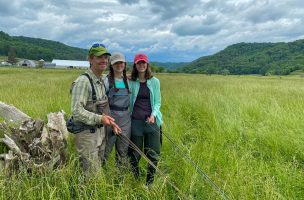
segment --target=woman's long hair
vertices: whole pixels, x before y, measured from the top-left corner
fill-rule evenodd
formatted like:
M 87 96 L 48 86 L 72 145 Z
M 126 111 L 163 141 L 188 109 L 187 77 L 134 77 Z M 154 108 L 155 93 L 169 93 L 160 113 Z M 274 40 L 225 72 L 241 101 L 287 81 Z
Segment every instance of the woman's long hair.
M 111 64 L 110 66 L 110 71 L 108 75 L 109 85 L 113 85 L 114 87 L 115 92 L 116 92 L 120 89 L 116 87 L 114 75 L 114 70 Z M 128 79 L 126 73 L 126 62 L 125 65 L 123 72 L 123 80 L 127 90 L 128 90 L 129 94 L 130 92 L 128 83 Z
M 138 76 L 138 71 L 136 67 L 136 65 L 134 62 L 131 74 L 131 79 L 132 81 L 136 81 L 139 75 Z M 145 79 L 147 80 L 153 77 L 151 69 L 149 65 L 149 63 L 147 63 L 147 68 L 145 74 Z

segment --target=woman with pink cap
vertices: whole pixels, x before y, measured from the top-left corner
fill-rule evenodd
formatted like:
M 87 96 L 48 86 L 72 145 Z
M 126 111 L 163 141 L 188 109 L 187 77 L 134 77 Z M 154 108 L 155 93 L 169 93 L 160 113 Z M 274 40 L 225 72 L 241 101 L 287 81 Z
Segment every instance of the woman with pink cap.
M 162 123 L 162 115 L 160 111 L 161 102 L 160 83 L 158 79 L 152 75 L 147 56 L 141 53 L 135 55 L 134 62 L 132 70 L 131 79 L 129 83 L 131 94 L 130 101 L 130 107 L 132 119 L 131 122 L 131 140 L 140 150 L 144 149 L 144 152 L 148 158 L 152 161 L 155 166 L 157 165 L 160 153 L 160 127 Z M 139 178 L 139 169 L 138 165 L 141 155 L 133 149 L 130 149 L 130 158 L 133 172 L 135 177 Z M 146 185 L 153 183 L 155 170 L 149 163 L 146 180 Z

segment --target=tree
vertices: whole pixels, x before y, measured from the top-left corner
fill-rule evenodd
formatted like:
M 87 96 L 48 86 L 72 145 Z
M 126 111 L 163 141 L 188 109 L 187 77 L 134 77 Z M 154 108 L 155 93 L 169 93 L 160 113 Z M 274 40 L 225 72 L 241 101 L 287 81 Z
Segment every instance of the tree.
M 221 70 L 220 73 L 221 74 L 225 76 L 230 74 L 230 71 L 229 70 L 225 68 L 226 69 Z
M 155 67 L 157 66 L 154 67 L 156 68 L 154 72 L 159 73 L 163 73 L 165 70 L 166 69 L 162 66 Z
M 156 66 L 158 65 L 154 62 L 151 62 L 150 65 L 152 72 L 158 73 L 162 73 L 165 72 L 165 67 L 161 66 Z
M 208 75 L 214 74 L 218 74 L 218 70 L 215 68 L 211 67 L 207 69 L 206 72 Z
M 16 49 L 14 47 L 10 47 L 8 54 L 8 62 L 12 64 L 16 63 L 17 62 L 16 57 Z

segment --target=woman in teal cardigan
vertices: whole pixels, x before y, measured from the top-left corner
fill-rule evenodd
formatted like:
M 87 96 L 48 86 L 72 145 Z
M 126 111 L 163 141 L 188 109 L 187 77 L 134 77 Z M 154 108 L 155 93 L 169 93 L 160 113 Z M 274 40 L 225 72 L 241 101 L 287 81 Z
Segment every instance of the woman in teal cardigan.
M 162 115 L 160 111 L 161 102 L 160 83 L 158 79 L 152 75 L 147 56 L 144 54 L 136 54 L 134 61 L 131 77 L 129 84 L 131 95 L 130 99 L 131 103 L 130 107 L 132 115 L 131 126 L 131 140 L 140 150 L 144 149 L 145 154 L 153 163 L 156 167 L 160 153 L 160 127 L 162 123 Z M 139 169 L 138 165 L 141 155 L 133 149 L 130 149 L 130 157 L 132 169 L 136 178 L 139 178 Z M 155 170 L 149 163 L 147 173 L 146 182 L 147 186 L 153 182 Z

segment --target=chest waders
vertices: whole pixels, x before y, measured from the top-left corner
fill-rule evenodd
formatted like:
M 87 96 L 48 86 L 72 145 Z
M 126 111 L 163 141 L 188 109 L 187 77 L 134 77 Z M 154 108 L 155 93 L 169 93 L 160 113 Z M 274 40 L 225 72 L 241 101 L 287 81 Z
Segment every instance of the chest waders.
M 115 88 L 111 85 L 109 85 L 108 98 L 110 110 L 110 115 L 114 118 L 117 125 L 121 128 L 122 132 L 121 134 L 130 139 L 131 129 L 131 118 L 129 110 L 130 100 L 130 96 L 128 88 Z M 116 165 L 120 167 L 123 166 L 127 166 L 128 162 L 128 146 L 129 144 L 124 141 L 119 137 L 118 137 L 113 133 L 110 127 L 107 131 L 107 142 L 105 152 L 105 160 L 107 160 L 115 144 L 115 155 Z

